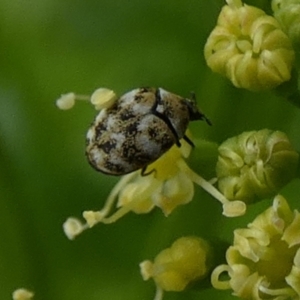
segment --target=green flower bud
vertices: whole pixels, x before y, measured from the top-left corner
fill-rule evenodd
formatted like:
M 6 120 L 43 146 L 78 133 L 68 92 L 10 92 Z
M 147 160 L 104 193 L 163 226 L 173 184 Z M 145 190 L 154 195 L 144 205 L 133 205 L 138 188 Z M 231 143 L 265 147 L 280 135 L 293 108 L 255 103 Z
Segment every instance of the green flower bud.
M 245 132 L 238 136 L 230 138 L 221 144 L 219 148 L 219 155 L 216 169 L 219 189 L 227 199 L 232 200 L 238 199 L 248 203 L 261 199 L 275 195 L 280 189 L 296 176 L 297 164 L 298 164 L 299 154 L 295 151 L 287 137 L 283 132 L 265 129 L 258 131 Z
M 300 0 L 272 0 L 272 7 L 274 14 L 274 16 L 278 21 L 282 27 L 284 32 L 288 35 L 294 45 L 300 47 Z
M 208 273 L 211 267 L 211 249 L 207 242 L 198 237 L 193 237 L 182 237 L 175 241 L 170 248 L 165 249 L 158 254 L 153 262 L 148 260 L 144 261 L 140 264 L 141 272 L 143 279 L 146 280 L 153 278 L 156 284 L 158 291 L 182 291 L 189 285 L 194 282 L 204 278 Z
M 245 228 L 234 230 L 234 240 L 233 245 L 229 247 L 226 253 L 227 265 L 220 265 L 212 272 L 211 281 L 213 286 L 217 289 L 233 289 L 233 294 L 242 299 L 254 300 L 269 299 L 300 299 L 300 215 L 298 211 L 292 211 L 283 197 L 279 195 L 275 197 L 272 207 L 271 207 L 261 214 L 251 223 Z M 221 280 L 223 273 L 228 273 L 230 279 L 226 281 Z
M 207 64 L 212 70 L 225 76 L 238 88 L 244 88 L 253 91 L 271 89 L 290 79 L 292 65 L 294 61 L 294 52 L 290 41 L 287 35 L 280 29 L 280 25 L 273 17 L 266 15 L 264 11 L 255 7 L 244 4 L 239 0 L 227 0 L 228 5 L 225 5 L 221 11 L 215 28 L 211 33 L 207 41 L 204 49 L 204 53 Z

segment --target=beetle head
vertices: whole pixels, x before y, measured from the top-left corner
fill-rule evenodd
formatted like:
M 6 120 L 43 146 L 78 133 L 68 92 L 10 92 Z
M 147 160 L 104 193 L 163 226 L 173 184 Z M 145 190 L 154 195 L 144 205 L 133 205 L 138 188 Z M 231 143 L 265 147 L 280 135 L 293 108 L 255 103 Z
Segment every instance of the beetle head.
M 187 99 L 186 97 L 185 101 L 187 105 L 189 112 L 190 121 L 199 120 L 205 120 L 207 124 L 212 125 L 211 121 L 203 114 L 197 106 L 195 99 L 195 95 L 196 94 L 192 93 L 192 99 Z

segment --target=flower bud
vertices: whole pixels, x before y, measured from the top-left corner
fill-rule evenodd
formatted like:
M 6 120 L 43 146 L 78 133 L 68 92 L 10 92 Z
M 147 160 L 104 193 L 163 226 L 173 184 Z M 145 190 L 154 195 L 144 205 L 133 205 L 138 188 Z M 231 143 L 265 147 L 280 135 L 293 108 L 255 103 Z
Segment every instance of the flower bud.
M 182 291 L 189 285 L 194 282 L 204 278 L 209 272 L 211 265 L 211 249 L 207 242 L 198 237 L 182 237 L 175 241 L 170 248 L 165 249 L 158 254 L 153 262 L 148 260 L 141 263 L 140 266 L 143 279 L 146 280 L 153 278 L 158 288 L 165 291 Z
M 238 199 L 248 203 L 261 199 L 275 195 L 280 189 L 296 176 L 296 172 L 298 163 L 299 156 L 292 146 L 286 135 L 283 132 L 264 129 L 265 130 L 245 132 L 238 136 L 229 139 L 222 143 L 219 148 L 219 155 L 216 169 L 219 189 L 227 199 L 232 200 Z
M 264 11 L 255 7 L 244 4 L 239 0 L 227 0 L 228 5 L 224 6 L 219 16 L 217 25 L 210 35 L 207 41 L 204 49 L 204 53 L 207 64 L 212 70 L 225 76 L 238 88 L 244 88 L 253 91 L 271 89 L 290 79 L 291 75 L 291 70 L 294 59 L 294 52 L 290 41 L 286 34 L 280 29 L 280 25 L 273 17 L 266 15 Z
M 300 46 L 300 0 L 272 0 L 272 8 L 274 13 L 274 17 L 278 20 L 284 32 L 288 35 L 292 42 L 294 46 Z

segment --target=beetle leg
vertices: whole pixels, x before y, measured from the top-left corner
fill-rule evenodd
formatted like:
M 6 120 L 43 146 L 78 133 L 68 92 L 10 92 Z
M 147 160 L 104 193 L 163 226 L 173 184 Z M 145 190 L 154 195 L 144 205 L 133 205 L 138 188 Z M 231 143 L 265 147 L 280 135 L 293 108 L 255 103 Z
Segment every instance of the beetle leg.
M 144 166 L 141 170 L 141 176 L 147 176 L 153 173 L 156 173 L 156 169 L 153 169 L 147 172 L 146 171 L 148 166 Z
M 185 134 L 183 138 L 191 147 L 193 147 L 194 149 L 195 145 L 192 141 L 193 140 L 189 139 Z

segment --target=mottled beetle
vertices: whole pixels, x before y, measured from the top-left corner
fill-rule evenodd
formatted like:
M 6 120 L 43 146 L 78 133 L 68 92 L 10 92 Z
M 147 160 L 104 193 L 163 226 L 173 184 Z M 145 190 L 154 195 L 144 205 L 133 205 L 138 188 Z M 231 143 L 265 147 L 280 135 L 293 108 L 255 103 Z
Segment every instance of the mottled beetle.
M 175 144 L 180 147 L 180 138 L 185 139 L 189 144 L 194 145 L 191 141 L 185 134 L 189 121 L 198 120 L 206 120 L 209 125 L 209 121 L 205 116 L 197 107 L 194 99 L 190 100 L 171 93 L 161 88 L 139 88 L 131 91 L 120 97 L 111 107 L 101 110 L 94 122 L 88 131 L 86 140 L 87 144 L 86 150 L 86 154 L 90 164 L 97 170 L 110 175 L 123 175 L 142 168 L 142 175 L 149 164 L 155 161 Z

